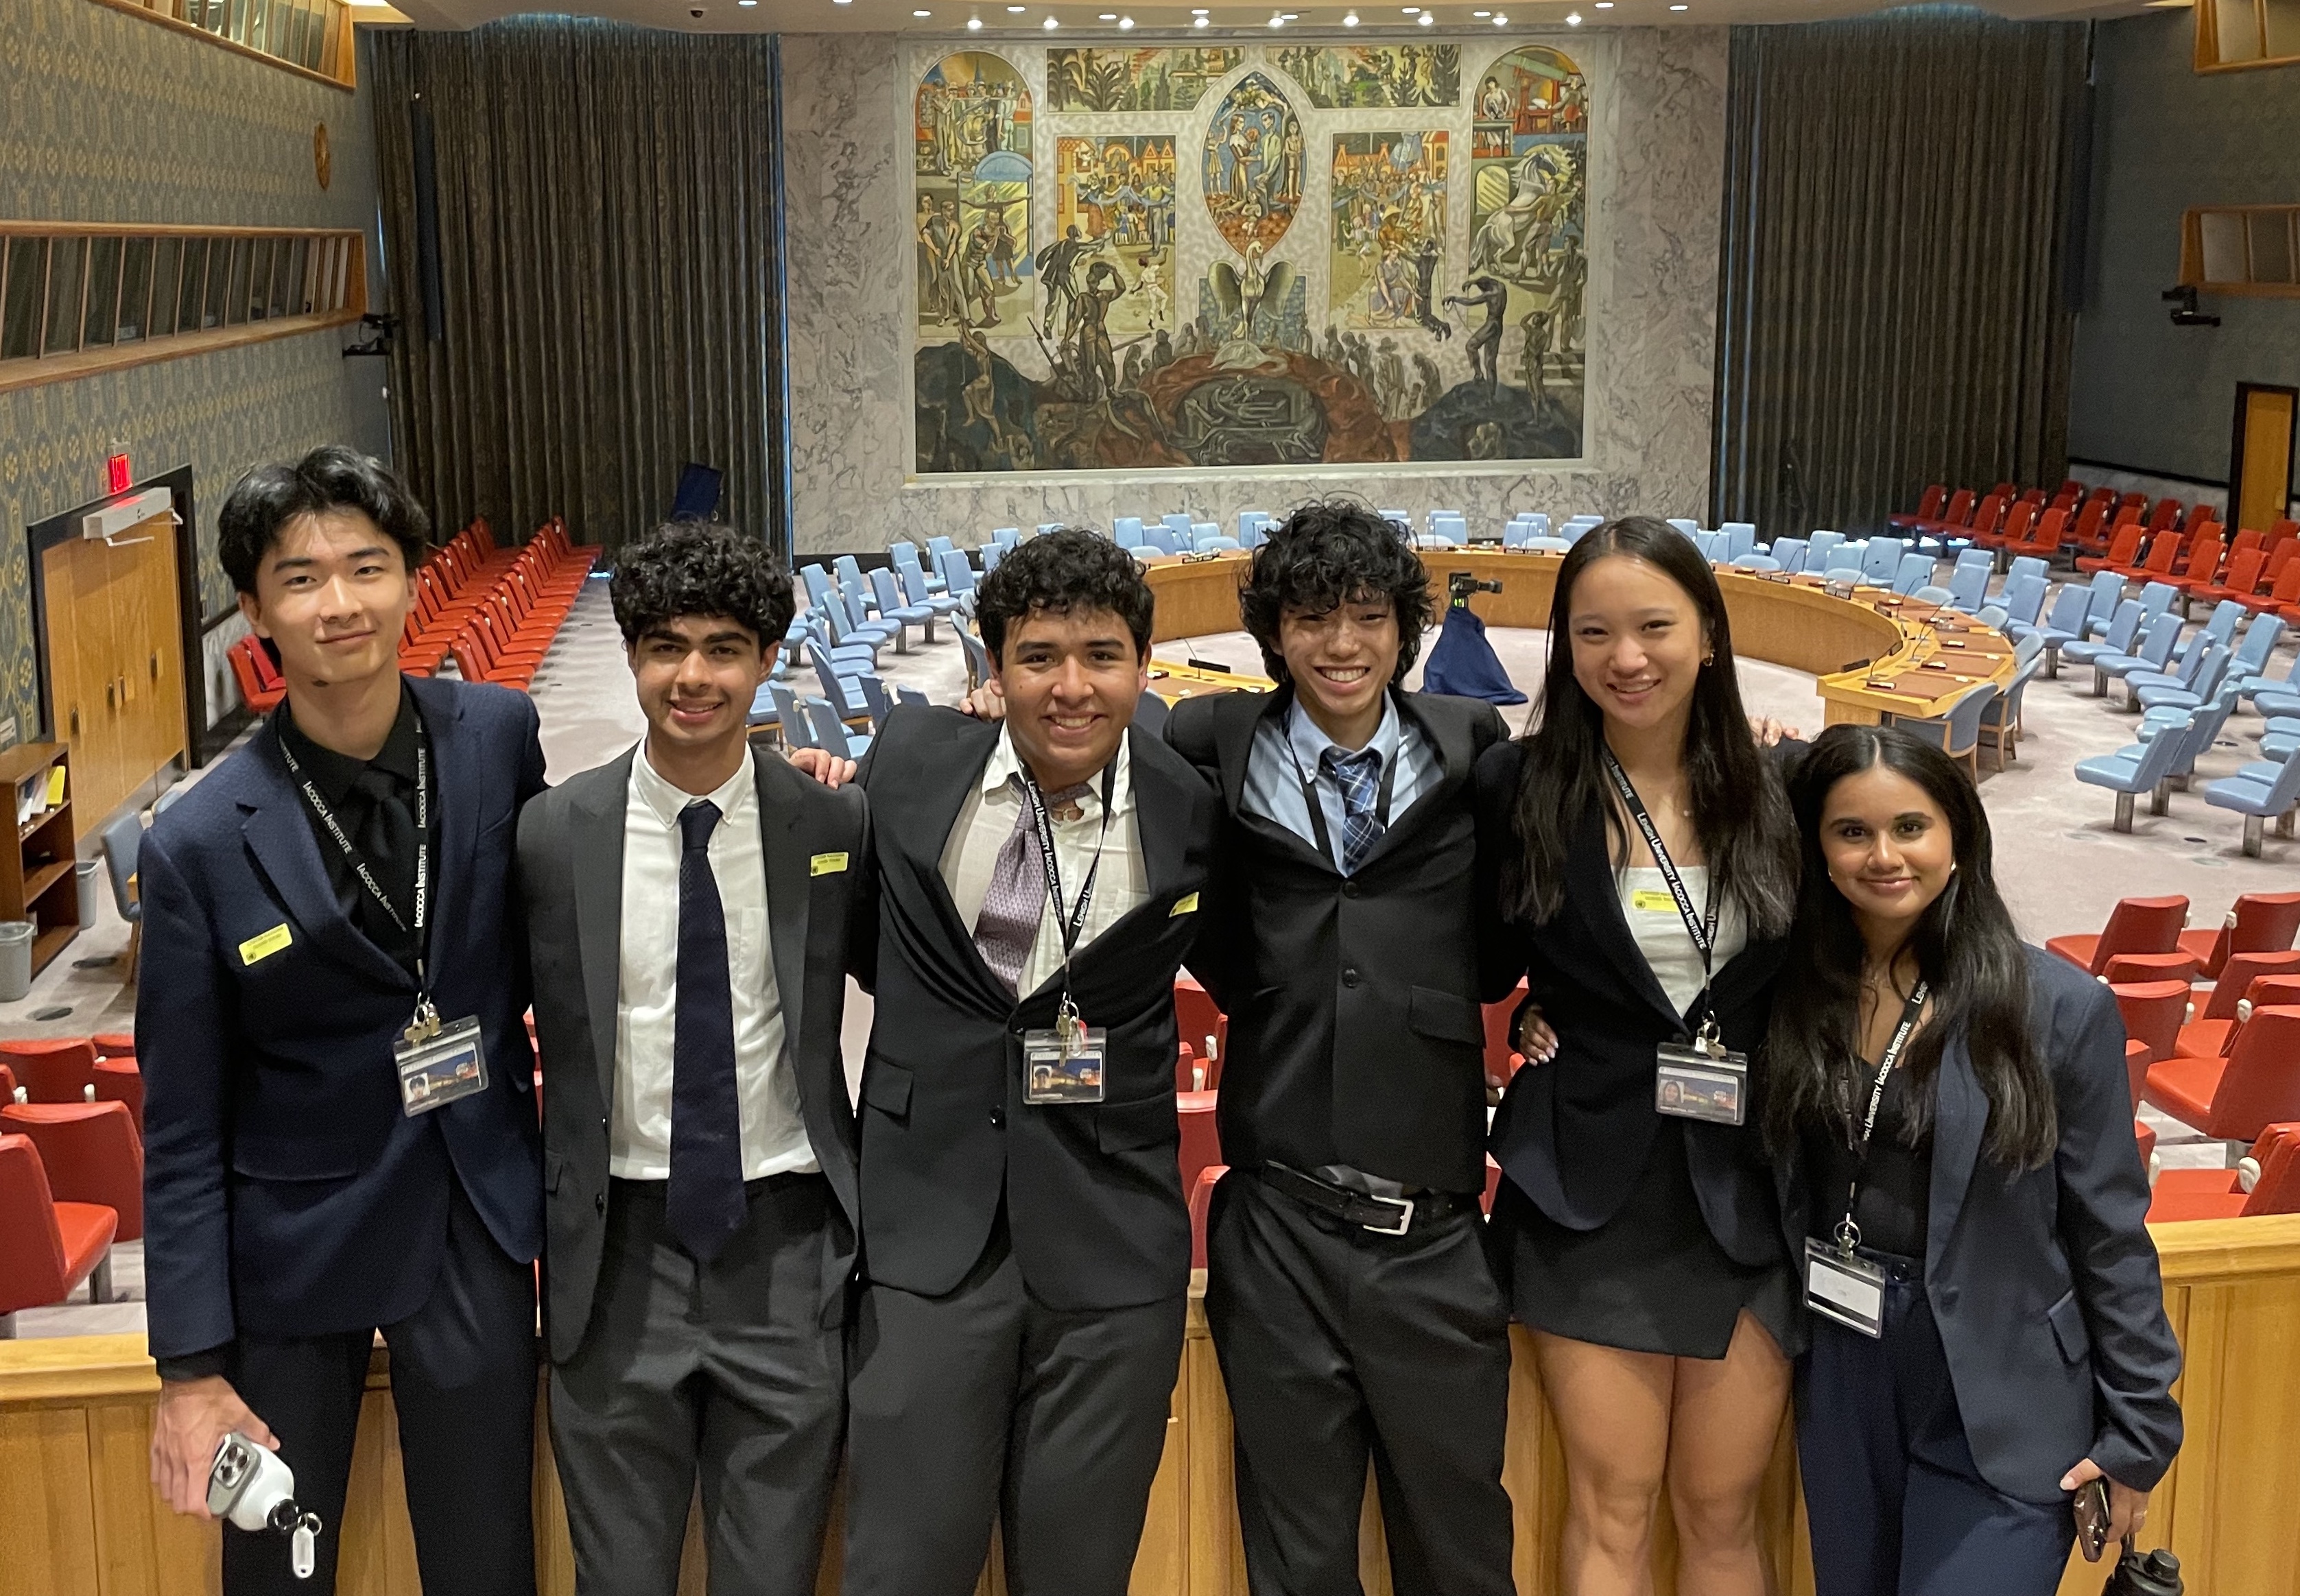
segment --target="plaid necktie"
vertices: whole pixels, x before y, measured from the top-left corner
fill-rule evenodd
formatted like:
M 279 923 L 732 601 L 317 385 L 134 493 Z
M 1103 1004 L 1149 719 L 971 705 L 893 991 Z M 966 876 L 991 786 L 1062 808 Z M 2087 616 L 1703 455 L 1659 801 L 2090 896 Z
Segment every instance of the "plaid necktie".
M 1345 811 L 1342 866 L 1344 874 L 1354 874 L 1382 835 L 1386 827 L 1377 812 L 1379 775 L 1381 762 L 1381 752 L 1371 747 L 1348 754 L 1330 745 L 1321 753 L 1321 769 L 1334 780 L 1342 795 Z
M 1019 992 L 1019 980 L 1038 932 L 1046 900 L 1045 878 L 1032 809 L 1020 774 L 1008 778 L 1020 801 L 1016 822 L 1000 849 L 974 927 L 974 941 L 986 963 L 1009 990 Z M 1049 815 L 1081 802 L 1091 790 L 1082 784 L 1044 794 Z

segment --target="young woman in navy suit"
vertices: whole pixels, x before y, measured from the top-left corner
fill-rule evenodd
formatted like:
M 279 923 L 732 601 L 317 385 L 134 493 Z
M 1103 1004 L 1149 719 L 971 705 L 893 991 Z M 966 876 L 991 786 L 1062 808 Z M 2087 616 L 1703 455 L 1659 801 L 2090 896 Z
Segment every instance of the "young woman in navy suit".
M 2131 1125 L 2120 1015 L 2110 993 L 2073 967 L 2020 942 L 1992 879 L 1990 829 L 1974 786 L 1940 749 L 1900 728 L 1838 726 L 1818 738 L 1790 785 L 1804 851 L 1801 900 L 1771 1021 L 1766 1135 L 1789 1174 L 1783 1202 L 1807 1293 L 1811 1347 L 1797 1367 L 1797 1426 L 1819 1596 L 1942 1596 L 1970 1591 L 2045 1596 L 2057 1588 L 2080 1513 L 2104 1509 L 2109 1543 L 2137 1529 L 2181 1440 L 2181 1420 L 2169 1390 L 2180 1367 L 2146 1219 L 2150 1196 Z
M 1579 1596 L 1635 1596 L 1649 1591 L 1654 1503 L 1666 1485 L 1680 1548 L 1680 1587 L 1709 1596 L 1762 1596 L 1768 1584 L 1755 1534 L 1757 1493 L 1787 1404 L 1798 1320 L 1795 1278 L 1757 1127 L 1749 1071 L 1796 900 L 1796 843 L 1783 785 L 1753 737 L 1736 684 L 1728 619 L 1716 579 L 1693 542 L 1662 522 L 1632 517 L 1594 528 L 1563 558 L 1555 586 L 1548 669 L 1533 733 L 1488 751 L 1477 768 L 1481 838 L 1498 886 L 1487 991 L 1528 974 L 1532 1001 L 1556 1033 L 1554 1054 L 1527 1028 L 1520 1048 L 1543 1061 L 1517 1074 L 1495 1121 L 1492 1149 L 1505 1175 L 1494 1206 L 1494 1253 L 1512 1275 L 1512 1314 L 1530 1327 L 1567 1459 L 1568 1510 L 1560 1551 L 1562 1585 Z

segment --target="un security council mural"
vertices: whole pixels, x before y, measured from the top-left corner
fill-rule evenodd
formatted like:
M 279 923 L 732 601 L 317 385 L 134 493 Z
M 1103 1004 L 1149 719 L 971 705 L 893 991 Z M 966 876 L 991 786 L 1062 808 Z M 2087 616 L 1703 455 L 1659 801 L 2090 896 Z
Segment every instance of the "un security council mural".
M 916 472 L 921 475 L 1578 458 L 1582 453 L 1587 365 L 1588 88 L 1580 65 L 1554 47 L 1431 43 L 971 50 L 918 55 L 912 79 Z

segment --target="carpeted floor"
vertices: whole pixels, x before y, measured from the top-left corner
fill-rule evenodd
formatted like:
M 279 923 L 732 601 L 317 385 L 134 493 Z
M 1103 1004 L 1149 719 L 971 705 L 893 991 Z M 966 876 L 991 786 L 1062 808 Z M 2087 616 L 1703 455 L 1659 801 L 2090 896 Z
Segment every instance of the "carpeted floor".
M 1982 790 L 1996 843 L 1996 876 L 2024 935 L 2031 940 L 2099 927 L 2119 897 L 2177 894 L 2190 897 L 2194 926 L 2213 927 L 2240 892 L 2292 890 L 2300 880 L 2300 842 L 2269 835 L 2262 860 L 2242 857 L 2240 819 L 2206 806 L 2199 790 L 2174 795 L 2168 817 L 2138 816 L 2129 836 L 2112 831 L 2112 795 L 2073 780 L 2074 762 L 2130 743 L 2136 715 L 2089 694 L 2090 671 L 2073 670 L 2029 686 L 2018 759 L 2001 772 L 1984 755 Z M 603 581 L 592 582 L 552 648 L 534 687 L 549 777 L 555 781 L 619 754 L 644 733 Z M 0 1005 L 0 1036 L 62 1035 L 133 1028 L 134 991 L 121 980 L 127 931 L 106 893 L 95 922 L 38 977 L 25 1001 Z M 103 1308 L 71 1307 L 20 1315 L 20 1334 L 86 1334 L 142 1327 L 140 1243 L 133 1252 L 115 1272 L 132 1300 Z M 880 673 L 890 686 L 914 686 L 938 702 L 953 702 L 964 689 L 961 648 L 945 627 L 929 644 L 912 635 L 908 653 L 884 653 Z M 1820 706 L 1810 677 L 1753 661 L 1739 667 L 1748 710 L 1811 732 L 1820 726 Z M 1532 692 L 1546 661 L 1546 633 L 1497 629 L 1488 633 L 1503 666 L 1520 688 Z M 1196 656 L 1242 670 L 1261 671 L 1259 647 L 1242 631 L 1159 645 L 1161 658 Z M 2227 1151 L 2149 1110 L 2165 1167 L 2220 1167 Z M 2199 768 L 2196 787 L 2255 758 L 2260 718 L 2242 714 Z M 870 1026 L 871 1000 L 852 991 L 844 1028 L 850 1077 L 859 1076 Z M 2288 644 L 2271 665 L 2280 677 L 2293 661 Z M 1513 729 L 1523 726 L 1528 707 L 1504 711 Z

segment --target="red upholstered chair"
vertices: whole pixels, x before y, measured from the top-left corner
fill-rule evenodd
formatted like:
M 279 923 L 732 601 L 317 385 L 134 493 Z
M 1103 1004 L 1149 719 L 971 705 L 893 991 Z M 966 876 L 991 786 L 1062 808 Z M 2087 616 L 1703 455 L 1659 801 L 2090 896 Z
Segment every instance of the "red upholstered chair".
M 2192 982 L 2197 978 L 2198 959 L 2186 952 L 2164 953 L 2120 953 L 2111 958 L 2100 977 L 2112 985 L 2168 980 Z
M 2178 945 L 2199 957 L 2204 978 L 2216 979 L 2231 954 L 2290 951 L 2300 935 L 2300 892 L 2272 894 L 2246 894 L 2238 898 L 2218 930 L 2182 931 Z
M 2146 1043 L 2128 1038 L 2125 1049 L 2129 1091 L 2136 1114 L 2143 1102 L 2146 1073 L 2154 1058 Z
M 1179 1159 L 1182 1188 L 1186 1193 L 1194 1187 L 1200 1170 L 1222 1162 L 1216 1117 L 1217 1092 L 1209 1090 L 1177 1093 L 1177 1104 L 1180 1127 Z
M 1188 1187 L 1193 1254 L 1193 1268 L 1202 1269 L 1207 1267 L 1207 1236 L 1212 1197 L 1215 1186 L 1227 1170 L 1227 1166 L 1218 1164 L 1201 1168 L 1196 1181 Z
M 97 1033 L 90 1040 L 99 1060 L 112 1058 L 133 1058 L 136 1053 L 136 1043 L 133 1033 Z
M 2268 1126 L 2236 1169 L 2183 1169 L 2165 1171 L 2156 1182 L 2147 1218 L 2152 1224 L 2300 1212 L 2300 1123 Z
M 2112 536 L 2104 553 L 2098 555 L 2080 555 L 2076 561 L 2079 571 L 2088 574 L 2110 569 L 2120 569 L 2129 568 L 2140 555 L 2144 533 L 2137 523 L 2127 522 L 2118 527 Z
M 2255 976 L 2240 992 L 2236 977 L 2226 975 L 2214 990 L 2214 1005 L 2206 1017 L 2184 1027 L 2176 1050 L 2181 1057 L 2223 1058 L 2230 1053 L 2246 1021 L 2260 1009 L 2300 1007 L 2300 973 L 2272 973 Z M 2225 1013 L 2218 1012 L 2218 999 L 2223 989 L 2231 994 L 2231 1002 Z
M 1208 1089 L 1207 1082 L 1197 1072 L 1203 1068 L 1195 1052 L 1188 1043 L 1185 1043 L 1179 1046 L 1176 1070 L 1176 1090 L 1178 1093 Z
M 26 1135 L 38 1150 L 53 1193 L 59 1201 L 93 1204 L 110 1209 L 117 1215 L 116 1241 L 135 1241 L 143 1235 L 143 1151 L 129 1112 L 124 1103 L 106 1102 L 73 1104 L 33 1103 L 0 1108 L 0 1132 Z
M 80 1102 L 93 1101 L 96 1054 L 93 1044 L 86 1038 L 39 1040 L 27 1039 L 0 1041 L 0 1057 L 10 1064 L 32 1102 Z
M 1488 1153 L 1485 1159 L 1485 1176 L 1483 1191 L 1481 1196 L 1481 1209 L 1487 1215 L 1490 1216 L 1502 1176 L 1501 1167 Z
M 2151 1060 L 2173 1057 L 2181 1028 L 2188 1019 L 2192 990 L 2184 979 L 2110 985 L 2123 1019 L 2129 1041 L 2138 1041 L 2147 1047 Z
M 133 1056 L 98 1059 L 95 1070 L 97 1102 L 119 1102 L 128 1106 L 140 1140 L 144 1126 L 143 1113 L 144 1090 L 138 1061 Z
M 2094 975 L 2105 974 L 2108 960 L 2121 953 L 2165 953 L 2178 951 L 2178 938 L 2188 914 L 2188 900 L 2181 895 L 2121 899 L 2101 933 L 2063 935 L 2047 940 L 2046 949 Z
M 1488 1085 L 1505 1085 L 1522 1060 L 1515 1052 L 1510 1032 L 1510 1019 L 1528 994 L 1528 984 L 1521 978 L 1513 992 L 1502 1002 L 1482 1005 L 1485 1039 L 1484 1068 Z
M 1184 1045 L 1196 1051 L 1206 1067 L 1205 1090 L 1218 1088 L 1220 1062 L 1227 1050 L 1227 1019 L 1198 981 L 1188 976 L 1178 976 L 1175 984 L 1175 998 L 1179 1039 Z
M 2300 1118 L 2300 1008 L 2255 1008 L 2227 1059 L 2176 1057 L 2150 1064 L 2144 1090 L 2146 1101 L 2211 1139 L 2251 1142 L 2269 1125 Z
M 38 1150 L 26 1136 L 0 1134 L 0 1340 L 12 1337 L 14 1313 L 25 1309 L 53 1306 L 64 1301 L 83 1280 L 89 1280 L 92 1301 L 110 1300 L 109 1252 L 118 1218 L 110 1209 L 54 1200 Z

